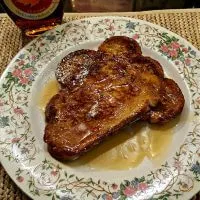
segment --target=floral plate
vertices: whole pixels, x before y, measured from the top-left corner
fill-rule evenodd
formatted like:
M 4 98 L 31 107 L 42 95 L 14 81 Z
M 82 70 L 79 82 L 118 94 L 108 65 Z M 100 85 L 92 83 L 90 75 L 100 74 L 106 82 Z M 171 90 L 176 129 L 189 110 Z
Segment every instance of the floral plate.
M 65 199 L 70 200 L 99 199 L 110 200 L 118 199 L 122 200 L 127 199 L 149 199 L 153 200 L 162 199 L 180 199 L 182 200 L 191 198 L 200 189 L 200 84 L 200 52 L 185 40 L 179 36 L 165 29 L 153 24 L 143 21 L 130 18 L 120 17 L 94 17 L 70 22 L 62 25 L 54 30 L 48 32 L 34 40 L 18 53 L 9 65 L 0 79 L 0 156 L 2 164 L 16 184 L 33 199 Z M 37 107 L 37 96 L 47 81 L 53 77 L 56 64 L 68 53 L 75 50 L 85 48 L 95 49 L 102 40 L 113 35 L 124 35 L 136 39 L 142 47 L 143 54 L 148 55 L 158 60 L 164 67 L 165 73 L 179 84 L 184 94 L 186 101 L 182 116 L 184 117 L 176 128 L 170 150 L 164 162 L 160 166 L 156 167 L 145 161 L 137 167 L 129 170 L 115 170 L 93 171 L 70 167 L 52 158 L 49 154 L 43 141 L 44 117 Z

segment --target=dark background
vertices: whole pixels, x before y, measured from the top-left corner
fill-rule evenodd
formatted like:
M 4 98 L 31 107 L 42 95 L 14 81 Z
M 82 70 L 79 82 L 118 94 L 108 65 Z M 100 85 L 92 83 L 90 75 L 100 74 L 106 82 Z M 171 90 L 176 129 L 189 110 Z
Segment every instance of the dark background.
M 200 6 L 200 0 L 122 0 L 121 1 L 125 2 L 130 2 L 128 8 L 123 8 L 119 10 L 113 10 L 113 6 L 102 5 L 102 0 L 74 0 L 74 6 L 72 9 L 72 4 L 70 0 L 64 0 L 65 4 L 65 12 L 77 12 L 75 11 L 84 12 L 88 12 L 96 10 L 95 11 L 95 12 L 102 11 L 137 11 L 146 10 L 165 9 L 170 9 L 189 8 L 199 8 Z M 100 7 L 99 11 L 98 8 L 92 9 L 92 4 L 98 5 L 98 1 L 99 3 L 99 9 Z M 83 5 L 84 3 L 88 5 L 86 6 L 78 7 L 79 4 Z M 4 12 L 1 6 L 0 7 L 0 12 Z M 107 0 L 107 2 L 113 1 L 111 0 Z M 119 2 L 120 0 L 116 0 Z

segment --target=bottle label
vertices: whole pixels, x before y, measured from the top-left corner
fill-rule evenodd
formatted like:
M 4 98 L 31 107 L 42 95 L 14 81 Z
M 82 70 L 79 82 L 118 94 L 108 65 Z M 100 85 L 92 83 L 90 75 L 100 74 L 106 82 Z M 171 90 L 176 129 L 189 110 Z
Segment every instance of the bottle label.
M 15 14 L 20 17 L 31 20 L 37 20 L 45 18 L 52 14 L 55 11 L 59 4 L 60 0 L 3 0 L 7 7 Z

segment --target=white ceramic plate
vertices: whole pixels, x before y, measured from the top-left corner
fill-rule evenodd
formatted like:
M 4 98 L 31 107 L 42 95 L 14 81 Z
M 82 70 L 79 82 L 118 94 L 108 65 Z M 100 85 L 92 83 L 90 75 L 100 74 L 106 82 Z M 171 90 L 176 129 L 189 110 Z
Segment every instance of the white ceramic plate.
M 9 65 L 0 79 L 0 156 L 2 164 L 10 176 L 22 190 L 34 199 L 89 199 L 104 199 L 108 200 L 115 199 L 153 199 L 189 199 L 199 190 L 200 186 L 200 86 L 200 56 L 199 51 L 181 37 L 163 28 L 147 22 L 130 18 L 116 17 L 98 17 L 80 20 L 67 23 L 37 38 L 18 53 Z M 43 141 L 44 117 L 38 107 L 37 98 L 45 84 L 54 77 L 54 71 L 58 62 L 68 53 L 75 50 L 84 48 L 95 49 L 106 38 L 113 35 L 124 35 L 136 39 L 142 47 L 143 54 L 153 57 L 162 64 L 166 75 L 174 79 L 179 85 L 184 94 L 186 102 L 180 121 L 173 130 L 173 137 L 163 161 L 160 165 L 155 165 L 146 158 L 139 165 L 131 169 L 116 170 L 108 169 L 101 170 L 84 167 L 72 167 L 56 160 L 50 156 Z

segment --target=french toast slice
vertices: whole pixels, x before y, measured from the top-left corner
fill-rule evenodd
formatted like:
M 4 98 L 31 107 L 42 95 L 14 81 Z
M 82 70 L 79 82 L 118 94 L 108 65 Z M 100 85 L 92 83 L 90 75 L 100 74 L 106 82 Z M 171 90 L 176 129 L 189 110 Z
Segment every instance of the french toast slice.
M 58 159 L 68 159 L 70 160 L 78 158 L 80 155 L 89 150 L 111 135 L 115 134 L 117 130 L 130 122 L 138 120 L 140 116 L 149 111 L 151 107 L 155 107 L 157 104 L 160 98 L 158 94 L 160 92 L 161 80 L 158 76 L 147 71 L 141 72 L 136 68 L 119 58 L 104 56 L 103 59 L 98 62 L 96 67 L 92 68 L 81 84 L 79 86 L 69 90 L 62 89 L 59 93 L 52 98 L 46 108 L 46 120 L 47 124 L 45 130 L 44 140 L 48 145 L 48 149 L 52 156 Z
M 102 43 L 99 48 L 99 51 L 113 55 L 123 56 L 125 60 L 131 64 L 135 68 L 142 72 L 147 71 L 154 74 L 164 80 L 161 85 L 162 89 L 160 94 L 160 102 L 158 107 L 151 111 L 141 117 L 141 120 L 146 120 L 152 123 L 161 123 L 159 124 L 165 123 L 176 117 L 177 115 L 181 113 L 184 105 L 184 97 L 179 87 L 173 80 L 164 78 L 164 72 L 162 67 L 159 62 L 149 57 L 143 56 L 137 51 L 134 53 L 132 49 L 122 41 L 128 41 L 131 43 L 130 38 L 129 40 L 123 36 L 116 36 L 109 38 Z M 135 44 L 139 44 L 135 41 L 134 42 Z M 115 41 L 117 44 L 116 46 Z
M 142 55 L 142 53 L 140 45 L 135 40 L 125 36 L 113 36 L 109 38 L 108 38 L 99 46 L 98 51 L 100 51 L 109 54 L 117 56 L 124 56 L 128 58 L 133 57 L 138 55 Z
M 181 90 L 178 85 L 174 80 L 168 78 L 164 78 L 162 82 L 161 83 L 160 97 L 161 97 L 159 102 L 157 106 L 153 108 L 150 109 L 152 110 L 148 112 L 145 117 L 147 121 L 148 121 L 151 123 L 158 123 L 162 124 L 167 122 L 174 118 L 182 112 L 184 105 L 185 102 L 184 97 Z
M 139 70 L 142 71 L 148 71 L 160 77 L 160 78 L 164 78 L 164 72 L 162 67 L 159 62 L 149 57 L 145 56 L 136 56 L 132 58 L 127 58 L 129 63 L 131 64 Z
M 84 49 L 69 53 L 67 56 L 65 56 L 59 64 L 56 70 L 55 75 L 62 88 L 66 88 L 71 89 L 82 82 L 84 78 L 89 74 L 90 68 L 94 66 L 97 61 L 100 54 L 99 52 L 92 50 Z
M 135 67 L 141 71 L 148 71 L 158 76 L 162 79 L 161 85 L 160 96 L 160 100 L 157 106 L 153 108 L 141 118 L 141 120 L 145 120 L 149 122 L 150 123 L 163 124 L 168 122 L 174 118 L 182 112 L 184 105 L 185 102 L 184 97 L 181 90 L 178 85 L 174 80 L 168 78 L 164 78 L 164 73 L 162 67 L 159 62 L 149 57 L 139 56 L 136 57 L 132 59 L 129 59 L 129 62 Z

